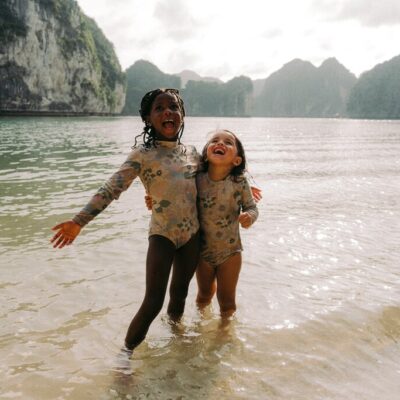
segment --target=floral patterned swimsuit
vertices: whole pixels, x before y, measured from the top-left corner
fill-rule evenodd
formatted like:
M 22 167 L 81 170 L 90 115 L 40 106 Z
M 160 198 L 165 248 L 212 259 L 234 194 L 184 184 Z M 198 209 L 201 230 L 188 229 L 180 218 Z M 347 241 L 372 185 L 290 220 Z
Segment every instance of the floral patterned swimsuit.
M 155 147 L 146 148 L 142 145 L 134 149 L 122 165 L 98 191 L 89 202 L 73 219 L 77 223 L 82 226 L 89 222 L 109 205 L 114 199 L 118 199 L 121 193 L 129 187 L 138 175 L 147 192 L 153 199 L 152 214 L 150 224 L 149 235 L 160 235 L 170 239 L 178 249 L 186 244 L 199 228 L 199 224 L 197 215 L 196 200 L 197 193 L 195 179 L 199 166 L 200 157 L 196 150 L 193 146 L 185 146 L 176 142 L 164 141 L 157 141 Z
M 201 255 L 204 260 L 214 267 L 222 263 L 235 253 L 242 251 L 242 246 L 239 231 L 239 225 L 238 218 L 241 210 L 249 213 L 253 222 L 258 218 L 258 211 L 247 180 L 243 176 L 239 182 L 235 182 L 230 175 L 222 181 L 212 181 L 209 177 L 207 172 L 202 172 L 197 175 L 198 205 L 198 210 L 201 229 Z

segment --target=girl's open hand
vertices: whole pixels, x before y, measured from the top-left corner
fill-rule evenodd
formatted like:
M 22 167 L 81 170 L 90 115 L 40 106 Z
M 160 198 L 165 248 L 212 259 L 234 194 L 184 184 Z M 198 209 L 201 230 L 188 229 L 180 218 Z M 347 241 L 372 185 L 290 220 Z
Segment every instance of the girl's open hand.
M 255 201 L 255 202 L 259 202 L 262 198 L 262 190 L 254 186 L 251 186 L 250 188 Z
M 53 231 L 57 231 L 51 240 L 51 243 L 55 243 L 53 245 L 54 248 L 63 248 L 64 246 L 72 244 L 75 239 L 79 234 L 81 230 L 81 226 L 72 220 L 61 223 L 57 225 L 52 228 Z
M 246 212 L 244 212 L 239 215 L 239 222 L 243 229 L 244 228 L 249 228 L 252 224 L 252 220 L 250 214 Z

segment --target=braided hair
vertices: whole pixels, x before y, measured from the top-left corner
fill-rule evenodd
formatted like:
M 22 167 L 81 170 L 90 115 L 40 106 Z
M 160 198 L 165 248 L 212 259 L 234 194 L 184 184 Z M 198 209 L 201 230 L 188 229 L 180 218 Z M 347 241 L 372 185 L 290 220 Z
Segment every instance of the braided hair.
M 180 139 L 183 133 L 184 127 L 183 117 L 185 116 L 185 112 L 184 103 L 182 98 L 179 93 L 179 90 L 170 88 L 158 88 L 148 92 L 142 98 L 139 112 L 143 122 L 145 123 L 142 134 L 141 133 L 135 137 L 135 142 L 133 148 L 136 147 L 138 138 L 142 136 L 143 138 L 143 144 L 146 148 L 155 147 L 156 137 L 156 132 L 155 130 L 147 119 L 150 114 L 153 103 L 157 96 L 161 94 L 166 93 L 173 95 L 176 99 L 182 116 L 182 124 L 178 132 L 178 138 L 177 136 L 178 143 L 180 143 Z
M 219 129 L 214 132 L 214 134 L 219 131 L 228 133 L 234 137 L 237 150 L 237 154 L 242 160 L 239 165 L 233 167 L 229 174 L 232 178 L 234 182 L 240 182 L 243 178 L 246 171 L 246 163 L 247 165 L 246 158 L 244 148 L 242 143 L 238 137 L 231 131 L 224 129 Z M 207 151 L 210 141 L 210 139 L 203 148 L 201 157 L 202 161 L 202 171 L 207 173 L 208 169 L 209 163 L 207 159 Z

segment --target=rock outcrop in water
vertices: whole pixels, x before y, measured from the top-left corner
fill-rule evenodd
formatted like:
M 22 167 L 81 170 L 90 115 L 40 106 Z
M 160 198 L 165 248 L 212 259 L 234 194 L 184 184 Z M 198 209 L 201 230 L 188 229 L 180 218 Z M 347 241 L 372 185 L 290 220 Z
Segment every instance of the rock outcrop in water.
M 125 78 L 111 43 L 107 40 L 94 21 L 83 14 L 75 0 L 3 0 L 0 4 L 0 111 L 9 112 L 70 114 L 112 114 L 121 112 L 125 101 Z

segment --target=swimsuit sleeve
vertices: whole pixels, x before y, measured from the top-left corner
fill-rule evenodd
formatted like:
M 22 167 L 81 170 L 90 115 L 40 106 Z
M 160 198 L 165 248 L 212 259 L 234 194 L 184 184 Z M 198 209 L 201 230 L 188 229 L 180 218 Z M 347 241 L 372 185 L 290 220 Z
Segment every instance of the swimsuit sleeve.
M 257 206 L 252 194 L 249 183 L 248 182 L 246 178 L 245 177 L 241 183 L 242 187 L 242 211 L 245 212 L 249 213 L 250 216 L 252 220 L 252 224 L 255 222 L 258 217 L 259 214 Z
M 203 170 L 203 166 L 202 157 L 200 153 L 197 150 L 195 146 L 188 146 L 189 150 L 190 148 L 191 158 L 192 156 L 197 166 L 196 171 L 196 172 L 200 172 Z
M 134 179 L 138 176 L 141 170 L 141 163 L 140 150 L 134 149 L 129 155 L 126 161 L 121 166 L 100 188 L 85 207 L 73 218 L 73 221 L 77 223 L 81 226 L 84 226 L 97 216 L 101 212 L 114 200 L 118 199 L 121 193 L 129 188 Z

